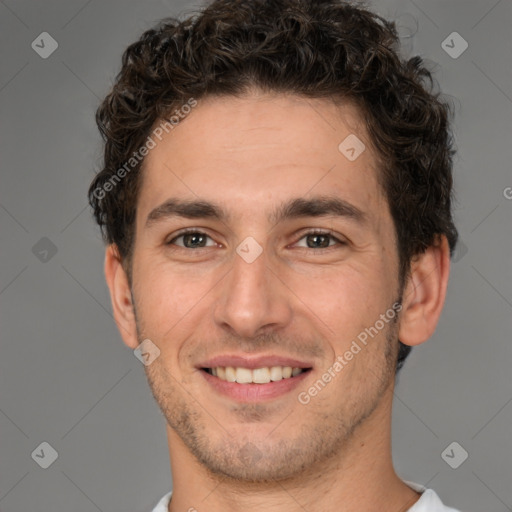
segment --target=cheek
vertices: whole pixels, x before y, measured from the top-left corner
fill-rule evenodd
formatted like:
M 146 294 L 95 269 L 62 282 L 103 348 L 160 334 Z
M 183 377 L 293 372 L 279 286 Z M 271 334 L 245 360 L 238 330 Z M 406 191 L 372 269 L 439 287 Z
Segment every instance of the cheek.
M 377 321 L 395 301 L 395 284 L 391 278 L 394 274 L 385 256 L 375 253 L 345 265 L 308 274 L 304 273 L 298 274 L 288 273 L 285 278 L 298 298 L 297 307 L 302 308 L 302 314 L 311 319 L 312 323 L 318 324 L 319 320 L 326 328 L 324 332 L 335 352 L 344 351 L 358 335 Z
M 188 272 L 186 274 L 178 271 L 179 267 L 167 261 L 155 263 L 155 261 L 145 261 L 141 258 L 138 268 L 136 288 L 137 298 L 137 314 L 148 336 L 160 340 L 176 339 L 186 329 L 187 325 L 194 322 L 206 302 L 203 298 L 208 291 L 213 285 L 207 277 Z

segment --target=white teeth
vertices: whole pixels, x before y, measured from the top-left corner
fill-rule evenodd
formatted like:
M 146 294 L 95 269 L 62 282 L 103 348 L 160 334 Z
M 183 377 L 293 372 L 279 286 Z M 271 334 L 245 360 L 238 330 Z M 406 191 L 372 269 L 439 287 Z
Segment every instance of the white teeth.
M 304 371 L 302 368 L 286 366 L 273 366 L 271 367 L 264 367 L 251 370 L 251 369 L 240 367 L 218 367 L 210 369 L 212 375 L 217 376 L 219 379 L 230 382 L 236 382 L 242 384 L 250 383 L 265 384 L 296 376 Z
M 226 367 L 225 370 L 225 380 L 229 382 L 236 382 L 236 373 L 234 368 L 232 367 Z
M 236 368 L 236 382 L 239 383 L 251 383 L 253 379 L 252 372 L 250 369 L 237 367 L 239 368 Z
M 277 381 L 281 380 L 283 376 L 282 373 L 282 367 L 278 366 L 275 366 L 270 368 L 270 379 L 273 381 Z
M 268 383 L 271 381 L 270 376 L 270 372 L 268 368 L 261 368 L 257 369 L 252 370 L 252 379 L 254 383 Z

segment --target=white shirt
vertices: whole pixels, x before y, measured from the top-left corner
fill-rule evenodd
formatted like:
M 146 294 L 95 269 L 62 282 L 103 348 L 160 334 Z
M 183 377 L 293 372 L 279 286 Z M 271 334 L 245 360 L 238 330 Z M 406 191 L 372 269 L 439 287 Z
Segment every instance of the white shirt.
M 407 512 L 460 512 L 456 509 L 444 506 L 436 492 L 431 489 L 427 489 L 421 485 L 408 481 L 404 481 L 407 485 L 416 491 L 421 493 L 420 499 Z M 163 496 L 152 512 L 168 512 L 168 507 L 172 494 L 172 490 Z

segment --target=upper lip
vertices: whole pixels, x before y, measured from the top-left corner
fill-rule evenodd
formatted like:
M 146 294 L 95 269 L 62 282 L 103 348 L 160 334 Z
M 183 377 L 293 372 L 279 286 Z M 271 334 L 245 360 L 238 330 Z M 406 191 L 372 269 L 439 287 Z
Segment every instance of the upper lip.
M 285 356 L 273 355 L 254 356 L 242 355 L 218 355 L 207 360 L 197 365 L 198 368 L 235 367 L 241 367 L 251 369 L 276 366 L 289 366 L 293 368 L 312 368 L 312 364 L 307 362 Z

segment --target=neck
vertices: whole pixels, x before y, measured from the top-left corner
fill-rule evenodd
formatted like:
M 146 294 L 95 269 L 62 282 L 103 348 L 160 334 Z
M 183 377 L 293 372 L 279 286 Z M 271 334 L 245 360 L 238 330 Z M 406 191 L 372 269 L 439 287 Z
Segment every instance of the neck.
M 250 483 L 231 479 L 223 475 L 213 475 L 193 457 L 176 433 L 167 426 L 173 484 L 173 491 L 169 512 L 204 510 L 211 512 L 254 512 L 262 510 L 273 512 L 308 510 L 321 510 L 327 512 L 374 512 L 377 508 L 382 512 L 406 512 L 421 496 L 404 483 L 396 474 L 392 464 L 391 449 L 391 417 L 392 387 L 381 400 L 378 408 L 362 423 L 357 427 L 350 438 L 326 460 L 320 461 L 292 478 L 272 482 Z

